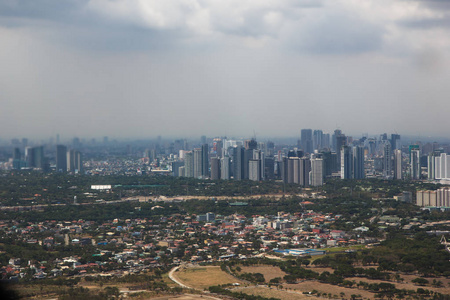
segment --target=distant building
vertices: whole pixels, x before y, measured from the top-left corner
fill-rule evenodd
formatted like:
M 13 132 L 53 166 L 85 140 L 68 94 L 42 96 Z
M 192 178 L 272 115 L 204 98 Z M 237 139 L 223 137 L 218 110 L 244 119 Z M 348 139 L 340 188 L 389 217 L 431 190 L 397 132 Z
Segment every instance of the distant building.
M 221 162 L 220 169 L 221 174 L 220 178 L 225 180 L 229 180 L 230 178 L 230 158 L 227 156 L 225 156 L 221 158 Z
M 239 145 L 233 148 L 233 177 L 235 180 L 241 180 L 243 179 L 244 171 L 244 149 L 242 146 Z
M 194 156 L 192 151 L 189 151 L 185 152 L 185 163 L 184 167 L 185 167 L 184 173 L 185 177 L 194 177 Z
M 253 159 L 249 161 L 249 179 L 253 181 L 260 181 L 261 179 L 261 160 L 253 160 Z
M 394 179 L 402 180 L 402 152 L 400 149 L 396 149 L 395 151 L 394 149 Z
M 342 146 L 341 151 L 341 179 L 351 179 L 352 177 L 352 162 L 353 162 L 351 150 L 349 146 Z
M 420 161 L 420 150 L 418 149 L 411 149 L 410 154 L 410 175 L 411 179 L 416 179 L 416 180 L 420 179 L 421 172 Z
M 383 148 L 383 176 L 386 178 L 392 178 L 392 151 L 391 144 L 386 142 L 385 142 Z
M 193 177 L 198 179 L 203 177 L 202 171 L 203 169 L 202 158 L 202 150 L 201 148 L 197 148 L 193 150 Z
M 416 196 L 416 205 L 423 207 L 443 207 L 447 208 L 450 207 L 450 189 L 448 188 L 444 188 L 433 191 L 429 190 L 423 191 L 417 191 Z
M 311 186 L 321 186 L 323 185 L 324 171 L 324 162 L 322 158 L 315 158 L 311 159 L 311 177 L 310 182 Z
M 301 132 L 301 137 L 300 141 L 302 149 L 307 153 L 312 153 L 313 151 L 313 146 L 312 129 L 302 129 Z
M 211 159 L 211 174 L 210 178 L 213 180 L 219 180 L 220 178 L 221 173 L 220 170 L 220 160 L 218 157 L 214 157 L 212 158 Z
M 57 145 L 56 148 L 56 171 L 59 172 L 67 172 L 67 147 L 63 145 Z
M 364 148 L 359 146 L 356 146 L 352 148 L 353 154 L 353 166 L 352 164 L 353 170 L 353 178 L 356 179 L 362 179 L 365 177 L 364 168 Z

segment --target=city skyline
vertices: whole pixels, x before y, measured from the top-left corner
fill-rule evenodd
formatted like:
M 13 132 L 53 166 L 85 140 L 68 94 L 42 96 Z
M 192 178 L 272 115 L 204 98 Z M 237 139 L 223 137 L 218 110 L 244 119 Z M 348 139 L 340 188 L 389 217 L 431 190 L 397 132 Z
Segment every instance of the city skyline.
M 59 134 L 67 136 L 105 135 L 119 137 L 219 135 L 224 136 L 251 136 L 253 131 L 268 136 L 298 136 L 298 128 L 339 128 L 345 132 L 400 132 L 404 135 L 434 135 L 446 137 L 450 119 L 445 117 L 450 105 L 446 97 L 450 92 L 450 36 L 447 21 L 450 11 L 450 4 L 442 1 L 296 1 L 227 1 L 219 4 L 214 1 L 115 1 L 91 0 L 87 1 L 59 1 L 56 6 L 51 2 L 6 1 L 0 4 L 0 33 L 2 37 L 0 85 L 2 91 L 0 116 L 1 138 L 10 138 L 18 136 L 39 137 Z

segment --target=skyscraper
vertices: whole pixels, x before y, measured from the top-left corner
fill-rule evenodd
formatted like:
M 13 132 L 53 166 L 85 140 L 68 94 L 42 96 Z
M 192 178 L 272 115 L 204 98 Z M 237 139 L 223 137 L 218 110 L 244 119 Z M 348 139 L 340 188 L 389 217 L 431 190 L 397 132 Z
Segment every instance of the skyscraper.
M 202 178 L 202 171 L 203 167 L 202 162 L 202 149 L 200 148 L 195 148 L 193 152 L 194 161 L 193 170 L 194 174 L 193 175 L 194 178 Z
M 299 170 L 300 172 L 299 179 L 299 183 L 300 185 L 305 187 L 310 185 L 310 173 L 312 169 L 311 161 L 309 157 L 302 157 L 299 162 L 300 162 Z M 323 171 L 322 174 L 321 176 L 323 176 Z
M 59 172 L 67 172 L 67 147 L 63 145 L 57 145 L 56 148 L 56 171 Z
M 221 164 L 220 168 L 221 174 L 220 178 L 226 180 L 230 179 L 230 158 L 227 156 L 225 156 L 221 158 Z
M 209 177 L 209 149 L 208 144 L 203 144 L 201 149 L 202 153 L 201 152 L 202 157 L 201 161 L 202 167 L 201 174 L 203 179 Z
M 356 179 L 361 179 L 365 177 L 364 168 L 364 148 L 359 146 L 355 146 L 352 150 L 353 150 L 353 178 Z
M 402 180 L 402 151 L 399 149 L 395 149 L 394 152 L 394 179 Z M 433 165 L 434 163 L 434 157 L 433 159 Z
M 244 171 L 244 149 L 242 146 L 239 145 L 233 148 L 233 177 L 235 180 L 241 180 L 243 179 Z
M 400 147 L 400 138 L 401 138 L 399 134 L 391 134 L 391 145 L 393 150 L 401 148 Z
M 209 177 L 213 180 L 217 180 L 220 179 L 220 159 L 217 157 L 212 157 L 211 160 L 211 177 Z
M 324 138 L 323 135 L 323 131 L 321 130 L 314 130 L 313 135 L 313 150 L 319 150 L 323 148 L 323 147 L 322 143 Z
M 275 178 L 274 169 L 275 171 L 275 162 L 273 157 L 265 157 L 264 162 L 264 176 L 266 180 L 270 180 Z
M 311 180 L 310 182 L 311 186 L 322 186 L 323 184 L 323 180 L 324 176 L 323 172 L 324 168 L 323 163 L 323 159 L 321 158 L 312 158 L 311 161 Z
M 301 132 L 301 146 L 303 150 L 307 153 L 312 153 L 313 151 L 313 144 L 312 133 L 312 129 L 302 129 Z
M 260 181 L 261 179 L 261 161 L 259 160 L 253 160 L 253 159 L 249 161 L 249 179 L 253 181 Z
M 342 146 L 341 151 L 341 179 L 351 179 L 352 177 L 352 162 L 353 162 L 351 150 L 349 146 Z
M 410 173 L 411 179 L 420 179 L 421 172 L 420 163 L 420 150 L 418 149 L 411 149 L 410 160 Z M 442 168 L 441 171 L 442 173 Z
M 194 156 L 192 151 L 189 151 L 185 152 L 185 158 L 184 156 L 185 166 L 184 172 L 185 177 L 194 177 Z
M 82 171 L 82 156 L 80 151 L 75 150 L 71 149 L 73 150 L 67 151 L 67 171 L 76 173 Z
M 391 144 L 388 142 L 384 142 L 383 149 L 383 176 L 386 178 L 392 178 L 392 153 Z

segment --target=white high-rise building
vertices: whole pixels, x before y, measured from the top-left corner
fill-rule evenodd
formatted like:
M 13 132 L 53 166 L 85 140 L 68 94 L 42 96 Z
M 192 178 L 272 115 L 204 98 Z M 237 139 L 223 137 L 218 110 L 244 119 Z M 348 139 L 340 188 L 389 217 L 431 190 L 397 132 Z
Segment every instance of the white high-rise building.
M 196 148 L 193 152 L 193 157 L 194 161 L 193 168 L 193 177 L 196 178 L 201 178 L 202 176 L 202 149 L 200 148 Z
M 311 161 L 311 174 L 310 185 L 313 186 L 321 186 L 323 185 L 324 169 L 323 159 L 321 158 L 312 158 Z
M 394 179 L 398 179 L 401 180 L 402 178 L 402 152 L 400 149 L 396 149 L 395 151 L 394 149 Z
M 249 163 L 249 179 L 255 181 L 260 181 L 261 179 L 261 161 L 259 160 L 250 160 Z
M 221 179 L 228 180 L 230 179 L 230 158 L 227 156 L 225 156 L 221 158 L 221 169 L 220 167 L 221 175 Z

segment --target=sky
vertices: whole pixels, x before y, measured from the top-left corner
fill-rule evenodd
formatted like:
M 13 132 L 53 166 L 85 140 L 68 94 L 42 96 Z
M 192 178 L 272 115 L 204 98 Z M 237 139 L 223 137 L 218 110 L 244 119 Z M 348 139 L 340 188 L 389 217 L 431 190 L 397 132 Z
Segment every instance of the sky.
M 112 137 L 197 136 L 298 136 L 301 128 L 322 129 L 329 133 L 338 128 L 349 134 L 378 134 L 383 132 L 416 135 L 448 137 L 450 102 L 450 1 L 442 0 L 415 1 L 407 0 L 139 0 L 1 0 L 0 8 L 0 138 L 62 136 L 99 137 L 107 135 Z

